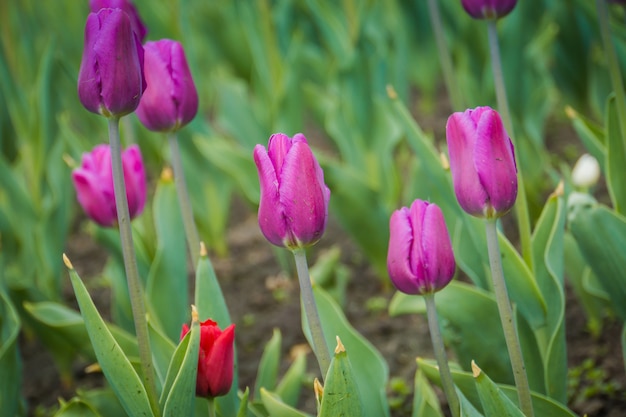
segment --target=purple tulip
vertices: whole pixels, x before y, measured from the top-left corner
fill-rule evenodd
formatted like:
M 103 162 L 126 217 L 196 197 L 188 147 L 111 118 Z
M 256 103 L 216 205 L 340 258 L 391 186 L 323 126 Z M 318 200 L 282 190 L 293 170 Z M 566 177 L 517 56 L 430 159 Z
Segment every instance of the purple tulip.
M 120 9 L 102 9 L 95 13 L 89 13 L 85 29 L 85 44 L 78 79 L 78 92 L 80 100 L 87 110 L 108 117 L 119 117 L 132 112 L 137 108 L 142 94 L 146 86 L 143 74 L 143 49 L 137 36 L 133 33 L 128 15 Z
M 504 128 L 499 114 L 489 107 L 480 107 L 452 114 L 447 121 L 446 132 L 452 177 L 457 200 L 464 211 L 476 217 L 497 218 L 507 213 L 515 203 L 517 192 L 517 172 L 513 145 Z
M 433 293 L 442 289 L 450 282 L 454 275 L 456 266 L 448 232 L 441 209 L 435 204 L 416 199 L 410 208 L 403 207 L 392 214 L 390 221 L 390 237 L 388 250 L 387 265 L 389 275 L 395 287 L 400 291 L 412 295 Z
M 476 19 L 497 19 L 505 16 L 512 11 L 518 0 L 461 0 L 462 5 L 468 14 Z
M 279 132 L 270 137 L 267 151 L 263 145 L 257 145 L 254 149 L 254 159 L 258 170 L 261 193 L 258 215 L 259 225 L 263 234 L 269 242 L 275 245 L 292 249 L 305 247 L 316 243 L 324 232 L 328 215 L 328 207 L 330 191 L 324 182 L 323 171 L 311 150 L 304 135 L 300 133 L 291 138 Z
M 191 121 L 196 115 L 198 108 L 198 96 L 186 59 L 184 51 L 180 43 L 172 40 L 165 39 L 153 42 L 147 42 L 144 46 L 145 57 L 144 72 L 148 86 L 144 92 L 136 112 L 139 119 L 149 130 L 165 132 L 177 130 Z
M 111 153 L 109 145 L 102 144 L 97 146 L 89 153 L 83 153 L 81 165 L 72 172 L 72 178 L 76 191 L 78 201 L 88 216 L 101 226 L 110 227 L 117 224 L 117 212 L 115 202 L 112 167 L 111 162 Z M 144 166 L 140 150 L 137 145 L 130 145 L 122 154 L 122 161 L 129 211 L 131 219 L 139 215 L 143 210 L 146 199 L 146 179 Z
M 137 10 L 132 2 L 128 0 L 90 0 L 89 3 L 90 10 L 95 13 L 104 8 L 109 8 L 114 9 L 118 8 L 125 12 L 129 16 L 132 29 L 139 39 L 141 43 L 143 43 L 147 34 L 147 29 L 141 19 Z

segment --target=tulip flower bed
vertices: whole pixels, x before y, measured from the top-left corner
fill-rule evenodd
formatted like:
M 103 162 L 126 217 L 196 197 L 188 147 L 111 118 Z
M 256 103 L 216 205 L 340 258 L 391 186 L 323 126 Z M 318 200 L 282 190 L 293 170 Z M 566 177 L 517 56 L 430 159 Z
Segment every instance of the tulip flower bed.
M 130 0 L 91 0 L 76 8 L 28 1 L 2 8 L 0 63 L 0 415 L 19 416 L 371 417 L 614 416 L 626 414 L 626 178 L 626 119 L 624 2 L 612 1 L 430 0 L 426 2 L 291 1 L 134 3 Z

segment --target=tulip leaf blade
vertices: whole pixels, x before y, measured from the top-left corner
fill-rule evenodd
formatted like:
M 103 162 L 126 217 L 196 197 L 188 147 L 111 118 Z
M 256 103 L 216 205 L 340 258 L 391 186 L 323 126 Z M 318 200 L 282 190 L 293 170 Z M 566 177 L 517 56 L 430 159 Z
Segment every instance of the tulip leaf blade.
M 260 397 L 263 404 L 265 408 L 269 414 L 267 415 L 274 417 L 311 417 L 310 415 L 300 411 L 286 404 L 281 400 L 279 396 L 264 388 L 260 388 Z
M 200 328 L 198 320 L 192 321 L 191 329 L 185 336 L 176 349 L 173 355 L 165 382 L 161 400 L 165 396 L 165 401 L 163 405 L 163 417 L 171 417 L 192 415 L 195 407 L 195 397 L 200 338 Z
M 285 404 L 295 407 L 296 406 L 301 393 L 302 383 L 306 369 L 306 356 L 303 351 L 299 351 L 296 357 L 291 365 L 276 387 L 275 392 L 282 399 Z
M 624 181 L 624 162 L 626 159 L 626 151 L 623 138 L 626 133 L 621 131 L 620 122 L 620 118 L 626 117 L 626 115 L 620 115 L 618 109 L 616 102 L 616 97 L 613 93 L 608 100 L 606 108 L 606 126 L 605 126 L 607 138 L 606 157 L 605 163 L 606 169 L 606 181 L 612 203 L 616 212 L 622 215 L 626 215 L 626 181 Z
M 89 404 L 81 399 L 77 398 L 72 398 L 71 400 L 62 404 L 59 410 L 55 413 L 53 417 L 101 417 L 101 415 Z
M 188 302 L 187 256 L 180 256 L 186 253 L 186 239 L 174 182 L 172 178 L 161 178 L 158 182 L 155 193 L 152 207 L 156 237 L 156 252 L 147 278 L 146 293 L 148 307 L 154 321 L 162 327 L 165 334 L 172 340 L 178 340 L 182 324 L 187 321 Z
M 265 347 L 257 371 L 257 377 L 255 383 L 255 388 L 254 397 L 259 399 L 260 393 L 260 389 L 264 388 L 269 391 L 273 391 L 275 389 L 277 382 L 278 370 L 280 362 L 280 357 L 282 338 L 281 332 L 277 327 L 273 331 L 272 337 Z
M 369 383 L 358 385 L 359 395 L 363 403 L 363 417 L 382 417 L 389 416 L 389 407 L 387 403 L 386 392 L 389 371 L 387 364 L 382 356 L 374 346 L 351 326 L 341 309 L 330 295 L 318 285 L 314 285 L 313 290 L 327 346 L 336 346 L 335 336 L 339 336 L 344 344 L 350 347 L 350 354 L 355 363 L 368 364 L 367 368 L 360 366 L 353 369 L 357 381 L 367 381 Z M 311 340 L 304 312 L 302 318 L 302 327 L 308 340 Z
M 3 388 L 0 392 L 0 409 L 8 415 L 18 415 L 20 399 L 21 375 L 21 362 L 18 349 L 18 337 L 20 330 L 20 320 L 17 311 L 5 291 L 0 280 L 0 370 L 0 384 Z
M 323 392 L 319 414 L 319 417 L 332 417 L 336 416 L 359 417 L 363 415 L 363 404 L 359 394 L 357 379 L 349 359 L 347 351 L 338 339 L 338 346 L 336 350 L 324 382 Z
M 473 364 L 474 370 L 473 376 L 474 376 L 479 397 L 486 417 L 502 417 L 506 416 L 511 417 L 525 417 L 521 411 L 500 389 L 483 371 Z
M 127 413 L 134 416 L 154 416 L 146 391 L 139 376 L 134 369 L 128 358 L 106 326 L 81 279 L 72 267 L 69 272 L 72 285 L 96 356 L 105 376 Z
M 454 382 L 457 388 L 469 402 L 473 406 L 479 411 L 483 410 L 478 391 L 473 375 L 471 373 L 452 368 L 451 371 Z M 546 396 L 535 392 L 531 392 L 533 407 L 536 416 L 567 417 L 575 417 L 575 414 L 569 410 L 562 404 Z M 440 376 L 438 367 L 435 361 L 417 358 L 418 367 L 423 370 L 428 380 L 440 386 Z M 497 384 L 498 388 L 515 404 L 517 404 L 517 391 L 515 387 L 507 384 Z
M 419 368 L 415 372 L 414 384 L 412 417 L 444 417 L 439 403 L 439 399 L 426 378 L 423 371 Z

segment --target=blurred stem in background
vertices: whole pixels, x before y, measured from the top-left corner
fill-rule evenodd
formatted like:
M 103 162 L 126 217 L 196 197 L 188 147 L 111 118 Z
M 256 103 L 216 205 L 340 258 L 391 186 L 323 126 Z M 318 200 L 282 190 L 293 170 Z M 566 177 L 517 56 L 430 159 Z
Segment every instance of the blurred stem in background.
M 517 146 L 514 134 L 512 119 L 509 109 L 501 62 L 497 31 L 496 23 L 496 19 L 487 20 L 492 67 L 496 92 L 498 109 L 501 115 L 508 134 L 514 146 Z M 531 242 L 531 229 L 526 192 L 524 184 L 524 178 L 522 169 L 518 155 L 515 155 L 517 171 L 518 171 L 518 189 L 517 202 L 514 207 L 519 231 L 522 255 L 525 262 L 531 271 L 534 271 Z
M 616 96 L 616 103 L 618 111 L 620 117 L 618 117 L 621 136 L 624 144 L 624 149 L 626 149 L 626 100 L 621 72 L 619 64 L 611 38 L 609 14 L 606 0 L 596 0 L 597 10 L 602 40 L 613 90 Z
M 200 241 L 198 231 L 194 220 L 191 202 L 185 180 L 182 164 L 182 160 L 178 143 L 178 137 L 176 132 L 168 133 L 168 140 L 170 147 L 172 168 L 173 166 L 175 184 L 185 231 L 188 246 L 194 270 L 195 271 L 199 259 Z
M 520 407 L 526 417 L 531 417 L 534 415 L 528 379 L 525 367 L 515 321 L 504 278 L 496 225 L 497 219 L 485 219 L 488 252 L 490 265 L 495 296 L 513 371 L 515 383 L 517 390 Z
M 431 23 L 436 41 L 440 64 L 448 94 L 454 111 L 462 111 L 464 108 L 464 101 L 461 94 L 461 90 L 457 87 L 456 79 L 453 73 L 453 68 L 449 50 L 447 44 L 440 14 L 438 0 L 428 0 L 428 5 Z
M 152 409 L 155 415 L 159 415 L 159 408 L 148 331 L 142 286 L 139 275 L 133 242 L 129 211 L 121 155 L 121 147 L 119 131 L 119 117 L 109 117 L 108 122 L 115 198 L 123 256 L 128 285 L 135 328 L 144 383 Z

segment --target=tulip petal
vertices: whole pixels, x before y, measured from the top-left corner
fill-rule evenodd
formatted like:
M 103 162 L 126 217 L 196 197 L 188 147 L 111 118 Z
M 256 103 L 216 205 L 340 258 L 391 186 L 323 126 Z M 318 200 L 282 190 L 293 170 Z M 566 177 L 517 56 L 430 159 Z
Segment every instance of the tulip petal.
M 517 194 L 517 173 L 511 140 L 507 135 L 498 113 L 491 109 L 481 114 L 476 129 L 476 141 L 474 151 L 474 164 L 481 184 L 489 197 L 489 202 L 495 213 L 504 214 L 514 205 Z
M 411 252 L 414 240 L 414 236 L 410 218 L 410 212 L 408 208 L 404 207 L 399 210 L 394 211 L 390 219 L 390 236 L 387 260 L 387 267 L 390 278 L 395 287 L 400 291 L 409 294 L 419 294 L 419 290 L 416 277 L 411 266 Z
M 423 231 L 421 241 L 424 256 L 423 261 L 423 265 L 427 279 L 427 292 L 432 292 L 440 290 L 448 284 L 454 275 L 456 267 L 453 251 L 449 235 L 441 209 L 436 204 L 429 204 L 426 208 L 423 220 Z
M 450 160 L 450 169 L 452 174 L 455 194 L 460 205 L 467 213 L 478 216 L 482 216 L 484 208 L 489 198 L 482 185 L 475 167 L 473 154 L 476 141 L 476 124 L 471 115 L 471 109 L 463 113 L 459 112 L 452 114 L 449 118 L 446 125 L 446 132 L 447 142 Z
M 128 147 L 122 154 L 122 160 L 126 189 L 126 194 L 128 202 L 129 214 L 132 219 L 142 212 L 146 201 L 146 179 L 145 170 L 139 146 L 135 144 Z
M 174 84 L 173 100 L 177 105 L 177 126 L 183 126 L 190 122 L 196 115 L 198 108 L 198 96 L 196 88 L 192 78 L 191 74 L 184 51 L 180 43 L 176 42 L 172 42 L 170 46 L 171 68 L 172 79 Z
M 228 328 L 224 329 L 215 339 L 214 342 L 205 359 L 205 368 L 209 389 L 209 393 L 212 397 L 224 395 L 229 392 L 232 384 L 234 368 L 234 335 L 235 325 L 231 324 Z
M 88 216 L 98 224 L 105 227 L 109 227 L 115 224 L 117 220 L 116 211 L 112 190 L 107 190 L 103 188 L 99 178 L 95 176 L 90 172 L 80 168 L 72 171 L 72 178 L 76 191 L 78 201 Z
M 258 216 L 259 225 L 262 232 L 268 241 L 277 246 L 283 246 L 283 239 L 287 232 L 284 210 L 279 201 L 279 183 L 274 165 L 265 147 L 261 145 L 257 145 L 254 149 L 254 159 L 258 172 L 261 192 L 259 205 Z
M 82 56 L 78 79 L 78 93 L 81 103 L 91 112 L 96 113 L 100 113 L 101 93 L 101 80 L 97 61 L 94 57 L 93 49 L 100 29 L 100 21 L 95 13 L 91 13 L 87 18 L 84 36 L 84 51 Z
M 321 169 L 303 135 L 295 135 L 292 144 L 285 157 L 279 177 L 279 195 L 280 203 L 284 210 L 287 229 L 291 231 L 291 236 L 285 238 L 290 241 L 294 238 L 298 246 L 310 245 L 318 241 L 324 232 L 327 218 L 327 202 L 329 193 L 320 175 Z M 284 241 L 286 246 L 293 246 L 293 242 Z

